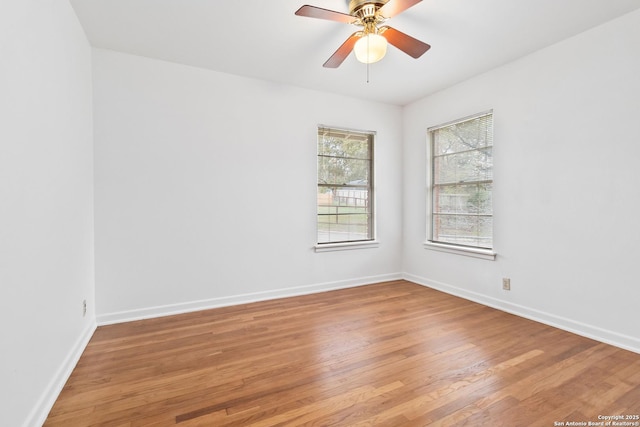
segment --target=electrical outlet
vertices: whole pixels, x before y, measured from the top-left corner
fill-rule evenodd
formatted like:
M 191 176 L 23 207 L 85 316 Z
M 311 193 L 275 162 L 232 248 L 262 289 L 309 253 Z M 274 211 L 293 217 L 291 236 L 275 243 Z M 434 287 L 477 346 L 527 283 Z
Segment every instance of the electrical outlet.
M 503 278 L 502 281 L 502 289 L 505 290 L 511 290 L 510 279 L 511 278 Z
M 87 309 L 87 301 L 85 300 L 83 300 L 83 317 L 87 316 L 86 315 Z

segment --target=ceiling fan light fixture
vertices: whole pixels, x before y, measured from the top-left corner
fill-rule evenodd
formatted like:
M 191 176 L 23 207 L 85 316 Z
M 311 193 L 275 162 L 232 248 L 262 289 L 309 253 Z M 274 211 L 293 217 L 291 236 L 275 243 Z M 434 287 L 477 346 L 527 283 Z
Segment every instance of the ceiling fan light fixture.
M 363 35 L 360 39 L 358 39 L 354 46 L 354 50 L 357 60 L 365 64 L 378 62 L 380 60 L 385 56 L 387 48 L 387 39 L 379 34 L 373 33 Z

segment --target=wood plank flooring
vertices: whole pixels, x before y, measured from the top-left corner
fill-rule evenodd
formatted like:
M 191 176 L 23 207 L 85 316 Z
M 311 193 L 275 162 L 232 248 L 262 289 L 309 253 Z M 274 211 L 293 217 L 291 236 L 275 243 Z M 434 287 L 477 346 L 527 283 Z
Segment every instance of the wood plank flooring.
M 600 422 L 599 416 L 624 415 L 631 419 L 621 421 L 640 424 L 640 355 L 508 314 L 405 281 L 395 281 L 348 289 L 108 326 L 98 328 L 47 419 L 45 426 L 301 426 L 503 426 L 557 426 L 573 422 Z

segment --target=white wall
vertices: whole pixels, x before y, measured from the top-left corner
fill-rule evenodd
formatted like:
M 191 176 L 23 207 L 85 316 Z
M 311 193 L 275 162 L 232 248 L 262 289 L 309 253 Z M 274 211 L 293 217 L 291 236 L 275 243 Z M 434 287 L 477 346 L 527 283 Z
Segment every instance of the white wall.
M 0 424 L 5 426 L 38 425 L 42 422 L 95 326 L 93 268 L 93 202 L 91 49 L 68 1 L 52 0 L 3 0 L 0 11 L 0 333 L 2 350 L 0 356 Z M 89 312 L 83 317 L 81 302 L 87 299 Z
M 98 321 L 103 323 L 330 288 L 399 277 L 401 258 L 401 108 L 342 97 L 104 50 L 94 49 L 94 64 L 96 243 L 96 285 Z M 377 131 L 376 164 L 379 248 L 325 253 L 314 253 L 315 234 L 316 132 L 318 124 Z
M 640 107 L 640 10 L 436 94 L 406 107 L 404 113 L 404 270 L 410 279 L 511 311 L 640 351 L 640 324 L 638 320 L 640 217 L 640 149 L 638 124 Z M 490 108 L 494 109 L 494 177 L 495 248 L 499 256 L 495 262 L 426 250 L 422 245 L 426 235 L 425 190 L 426 128 Z M 501 290 L 501 277 L 511 277 L 512 291 Z

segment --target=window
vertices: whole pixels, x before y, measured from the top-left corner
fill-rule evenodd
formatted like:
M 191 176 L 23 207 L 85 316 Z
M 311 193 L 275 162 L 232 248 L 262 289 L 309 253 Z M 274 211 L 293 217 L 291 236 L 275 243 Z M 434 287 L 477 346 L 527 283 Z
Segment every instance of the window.
M 493 127 L 492 112 L 487 112 L 429 129 L 430 193 L 430 213 L 429 242 L 451 247 L 484 249 L 490 251 L 493 247 L 493 213 L 492 209 L 493 163 L 492 151 L 493 143 Z
M 335 243 L 360 242 L 372 241 L 374 237 L 373 198 L 373 145 L 374 133 L 331 128 L 320 126 L 318 130 L 318 167 L 317 196 L 317 240 L 319 245 Z

